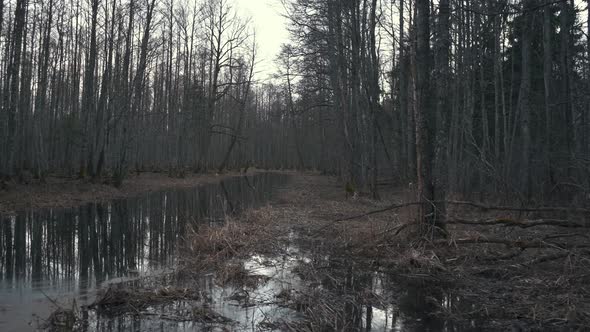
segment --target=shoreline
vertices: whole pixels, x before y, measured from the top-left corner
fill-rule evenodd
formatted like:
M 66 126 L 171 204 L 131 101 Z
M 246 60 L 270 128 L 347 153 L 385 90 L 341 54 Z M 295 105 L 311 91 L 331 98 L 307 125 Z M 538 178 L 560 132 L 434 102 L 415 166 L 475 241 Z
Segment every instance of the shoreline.
M 151 192 L 172 189 L 192 188 L 203 184 L 214 183 L 228 178 L 272 172 L 289 174 L 293 171 L 260 170 L 254 169 L 244 173 L 237 171 L 227 172 L 219 174 L 215 173 L 191 174 L 183 178 L 170 177 L 165 173 L 143 172 L 138 175 L 134 175 L 125 180 L 122 186 L 118 188 L 104 182 L 93 183 L 87 179 L 82 179 L 48 177 L 46 183 L 20 184 L 12 184 L 7 190 L 0 190 L 0 216 L 12 215 L 20 211 L 32 209 L 61 208 L 75 207 L 93 202 L 99 202 L 137 196 Z

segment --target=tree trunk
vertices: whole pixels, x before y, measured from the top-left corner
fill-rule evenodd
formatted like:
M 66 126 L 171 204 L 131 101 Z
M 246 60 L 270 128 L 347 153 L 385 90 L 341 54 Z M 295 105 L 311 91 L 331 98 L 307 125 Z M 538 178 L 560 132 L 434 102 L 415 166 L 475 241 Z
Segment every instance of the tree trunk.
M 521 78 L 518 103 L 518 109 L 520 113 L 521 122 L 522 150 L 521 152 L 522 158 L 520 166 L 520 189 L 525 197 L 530 198 L 531 191 L 530 170 L 531 135 L 530 130 L 530 100 L 531 78 L 531 36 L 532 14 L 528 9 L 534 6 L 534 0 L 527 0 L 524 7 L 525 11 L 523 15 L 521 63 Z
M 435 79 L 436 83 L 436 93 L 437 97 L 436 106 L 436 127 L 436 131 L 435 135 L 436 139 L 435 161 L 434 200 L 441 202 L 445 200 L 446 192 L 448 185 L 448 120 L 450 117 L 450 101 L 448 88 L 450 84 L 450 65 L 449 61 L 451 36 L 450 35 L 450 9 L 449 0 L 440 0 L 437 24 L 436 29 L 436 75 Z M 434 220 L 438 228 L 445 229 L 444 220 L 446 212 L 444 203 L 437 203 L 434 208 L 435 215 Z
M 573 128 L 572 99 L 571 89 L 570 85 L 571 75 L 570 42 L 571 38 L 572 20 L 573 10 L 566 0 L 561 2 L 561 11 L 559 16 L 560 20 L 560 57 L 561 61 L 560 65 L 561 73 L 561 97 L 560 104 L 562 105 L 561 110 L 561 128 L 557 128 L 563 133 L 563 141 L 567 154 L 565 160 L 566 177 L 570 176 L 570 162 L 573 158 L 574 142 Z
M 100 0 L 92 0 L 91 7 L 90 45 L 88 52 L 84 78 L 84 85 L 82 99 L 84 130 L 83 140 L 79 157 L 80 163 L 79 178 L 84 178 L 87 174 L 87 168 L 90 162 L 89 157 L 92 153 L 89 149 L 89 141 L 92 136 L 91 120 L 95 112 L 94 92 L 95 86 L 95 70 L 96 66 L 98 49 L 97 46 L 97 38 L 96 34 L 97 26 L 98 12 Z
M 370 56 L 367 76 L 369 81 L 367 85 L 369 92 L 367 94 L 371 116 L 371 171 L 371 190 L 373 199 L 378 199 L 379 197 L 377 182 L 378 178 L 377 147 L 378 135 L 377 111 L 380 109 L 379 102 L 380 91 L 379 80 L 379 59 L 377 53 L 377 40 L 376 29 L 377 21 L 376 17 L 377 7 L 377 0 L 372 0 L 369 21 L 369 42 Z
M 549 182 L 552 178 L 552 134 L 552 112 L 551 107 L 552 99 L 552 77 L 553 59 L 552 42 L 553 34 L 551 21 L 552 15 L 551 10 L 551 6 L 547 5 L 550 0 L 545 0 L 546 5 L 543 11 L 543 75 L 544 79 L 545 125 L 544 141 L 545 169 L 546 183 L 544 191 L 548 192 L 552 188 L 554 184 Z
M 121 71 L 118 75 L 118 100 L 119 114 L 122 124 L 118 138 L 119 142 L 117 163 L 116 164 L 114 174 L 114 180 L 115 186 L 120 186 L 122 183 L 126 174 L 126 169 L 129 140 L 130 112 L 131 97 L 129 76 L 130 76 L 131 55 L 132 49 L 132 43 L 134 24 L 135 4 L 134 0 L 131 0 L 129 6 L 129 18 L 125 43 L 125 49 L 123 57 L 123 63 L 120 70 Z
M 254 69 L 256 60 L 256 46 L 255 42 L 252 46 L 252 56 L 247 81 L 245 85 L 244 91 L 244 95 L 238 100 L 239 104 L 239 117 L 234 134 L 231 138 L 229 147 L 224 157 L 222 162 L 218 168 L 218 172 L 222 172 L 228 164 L 229 159 L 238 139 L 241 134 L 247 105 L 254 73 Z
M 10 87 L 9 95 L 7 95 L 8 101 L 8 133 L 7 137 L 9 142 L 8 147 L 9 158 L 7 158 L 6 170 L 7 176 L 12 176 L 17 169 L 15 161 L 18 147 L 17 145 L 18 125 L 18 118 L 19 114 L 23 110 L 19 110 L 20 100 L 20 93 L 19 84 L 21 79 L 20 75 L 22 56 L 22 47 L 26 22 L 25 23 L 28 3 L 28 0 L 17 0 L 15 11 L 14 27 L 12 33 L 11 47 L 12 55 L 9 60 L 7 80 Z
M 53 19 L 53 0 L 49 0 L 48 16 L 43 37 L 42 47 L 39 58 L 39 64 L 40 62 L 38 73 L 39 81 L 35 101 L 35 119 L 34 123 L 35 127 L 34 131 L 35 139 L 35 171 L 38 177 L 42 180 L 47 169 L 45 149 L 45 143 L 43 137 L 44 132 L 43 123 L 45 119 L 48 80 L 50 51 L 50 42 Z
M 422 204 L 420 205 L 418 219 L 426 227 L 423 227 L 425 232 L 430 231 L 432 226 L 436 224 L 436 212 L 432 205 L 434 198 L 434 185 L 432 176 L 433 172 L 432 168 L 433 164 L 433 147 L 432 140 L 434 131 L 433 130 L 435 122 L 431 100 L 430 81 L 431 77 L 430 42 L 430 0 L 416 0 L 417 14 L 416 20 L 417 36 L 416 60 L 415 64 L 416 68 L 416 143 L 418 190 L 419 200 Z

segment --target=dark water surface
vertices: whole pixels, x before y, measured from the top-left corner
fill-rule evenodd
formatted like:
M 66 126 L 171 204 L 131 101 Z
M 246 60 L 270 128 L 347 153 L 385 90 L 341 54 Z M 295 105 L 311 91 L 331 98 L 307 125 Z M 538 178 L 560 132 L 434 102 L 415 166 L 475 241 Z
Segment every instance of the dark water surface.
M 0 331 L 17 331 L 30 330 L 37 326 L 35 317 L 45 318 L 52 310 L 52 298 L 64 303 L 75 299 L 82 302 L 89 301 L 91 291 L 103 285 L 134 277 L 161 273 L 174 266 L 176 253 L 182 238 L 193 225 L 222 222 L 227 214 L 238 212 L 244 208 L 258 206 L 269 200 L 274 190 L 288 182 L 288 175 L 275 173 L 265 173 L 247 177 L 237 177 L 224 180 L 216 184 L 205 184 L 193 189 L 183 189 L 149 193 L 139 197 L 122 199 L 104 203 L 93 203 L 74 208 L 49 209 L 19 212 L 16 216 L 0 218 Z

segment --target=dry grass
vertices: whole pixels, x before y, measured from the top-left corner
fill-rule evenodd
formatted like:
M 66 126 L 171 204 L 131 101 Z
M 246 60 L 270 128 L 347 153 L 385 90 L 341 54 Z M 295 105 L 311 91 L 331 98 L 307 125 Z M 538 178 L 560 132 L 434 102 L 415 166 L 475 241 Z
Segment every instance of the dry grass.
M 97 299 L 91 306 L 104 313 L 119 315 L 125 313 L 139 314 L 143 310 L 148 307 L 182 300 L 187 300 L 196 301 L 200 299 L 200 295 L 197 290 L 187 288 L 165 287 L 154 289 L 135 288 L 131 287 L 121 288 L 122 285 L 117 285 L 108 288 L 98 294 Z
M 284 225 L 275 222 L 272 213 L 273 209 L 268 207 L 246 211 L 237 219 L 228 216 L 226 221 L 222 226 L 206 226 L 195 229 L 189 234 L 181 256 L 182 269 L 200 272 L 222 269 L 228 271 L 228 264 L 240 259 L 244 259 L 256 254 L 275 254 L 283 236 L 288 233 Z
M 244 288 L 242 287 L 253 289 L 268 281 L 269 277 L 250 273 L 244 266 L 243 262 L 234 262 L 232 263 L 227 263 L 222 265 L 216 270 L 215 279 L 218 285 L 223 286 L 233 286 L 237 288 Z
M 74 309 L 70 309 L 58 308 L 45 320 L 41 327 L 43 330 L 52 331 L 72 331 L 76 328 L 78 323 L 80 322 L 80 318 L 78 312 Z

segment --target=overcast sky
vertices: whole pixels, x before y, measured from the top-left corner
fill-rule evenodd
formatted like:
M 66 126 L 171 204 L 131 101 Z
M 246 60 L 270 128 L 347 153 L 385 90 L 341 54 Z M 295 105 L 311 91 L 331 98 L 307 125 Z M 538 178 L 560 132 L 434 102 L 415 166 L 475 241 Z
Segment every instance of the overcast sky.
M 258 80 L 263 80 L 276 71 L 275 59 L 280 49 L 281 44 L 288 42 L 287 21 L 282 15 L 284 11 L 280 0 L 233 0 L 239 13 L 245 16 L 251 17 L 252 23 L 256 30 L 258 47 L 258 65 L 256 69 Z

